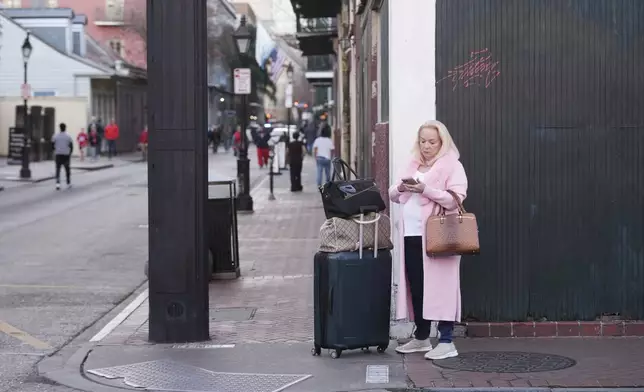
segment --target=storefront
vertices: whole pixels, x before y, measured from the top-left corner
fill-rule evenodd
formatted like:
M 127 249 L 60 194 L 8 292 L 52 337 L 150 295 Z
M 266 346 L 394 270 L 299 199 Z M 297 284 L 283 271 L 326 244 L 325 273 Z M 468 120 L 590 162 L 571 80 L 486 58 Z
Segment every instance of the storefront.
M 523 320 L 592 320 L 606 314 L 617 314 L 626 319 L 644 319 L 644 111 L 644 80 L 639 66 L 644 60 L 644 4 L 635 0 L 515 1 L 491 0 L 402 0 L 390 9 L 390 89 L 392 173 L 404 162 L 418 127 L 426 119 L 437 118 L 448 126 L 459 148 L 469 179 L 469 194 L 465 206 L 478 215 L 482 255 L 464 258 L 462 265 L 463 311 L 470 320 L 500 321 Z

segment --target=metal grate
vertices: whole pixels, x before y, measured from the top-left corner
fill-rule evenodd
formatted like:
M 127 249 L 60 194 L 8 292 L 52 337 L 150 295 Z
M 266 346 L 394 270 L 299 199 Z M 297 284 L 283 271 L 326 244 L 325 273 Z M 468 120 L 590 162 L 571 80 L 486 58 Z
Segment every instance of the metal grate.
M 443 368 L 461 371 L 465 371 L 489 373 L 526 373 L 550 371 L 554 371 L 568 368 L 576 365 L 576 361 L 570 358 L 557 355 L 527 352 L 489 351 L 482 352 L 473 352 L 461 353 L 458 357 L 433 361 L 434 365 Z
M 216 372 L 168 360 L 157 360 L 127 365 L 89 370 L 87 372 L 94 375 L 111 379 L 123 378 L 125 384 L 131 387 L 160 391 L 187 392 L 278 392 L 307 379 L 312 375 L 276 374 L 235 373 Z

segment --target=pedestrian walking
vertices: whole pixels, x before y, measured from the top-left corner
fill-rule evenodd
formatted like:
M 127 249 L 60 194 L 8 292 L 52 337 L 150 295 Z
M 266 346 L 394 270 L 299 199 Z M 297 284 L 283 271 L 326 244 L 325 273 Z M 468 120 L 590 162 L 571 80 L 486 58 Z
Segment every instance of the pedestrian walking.
M 92 161 L 96 161 L 98 158 L 98 151 L 100 147 L 100 139 L 97 132 L 96 127 L 91 127 L 88 137 L 88 144 L 89 148 L 88 153 Z
M 143 161 L 147 161 L 148 141 L 148 126 L 146 125 L 142 131 L 139 137 L 139 148 L 142 154 L 142 157 Z
M 317 170 L 317 185 L 320 186 L 323 184 L 323 175 L 328 183 L 331 179 L 331 160 L 333 155 L 334 145 L 331 138 L 331 128 L 326 124 L 322 129 L 319 137 L 316 138 L 312 146 L 314 156 L 316 160 Z
M 307 119 L 304 127 L 304 133 L 307 145 L 307 150 L 309 155 L 313 155 L 313 145 L 318 135 L 317 128 L 313 120 L 309 121 Z
M 100 119 L 93 115 L 92 118 L 87 128 L 90 134 L 92 134 L 92 131 L 95 131 L 97 141 L 96 148 L 96 157 L 100 156 L 102 152 L 102 145 L 104 138 L 104 128 L 102 124 Z
M 436 360 L 459 356 L 453 341 L 454 324 L 461 320 L 461 301 L 459 272 L 461 256 L 429 257 L 425 251 L 426 236 L 433 234 L 425 232 L 427 219 L 444 209 L 447 215 L 458 211 L 457 202 L 448 191 L 454 192 L 461 200 L 465 199 L 467 191 L 467 177 L 459 158 L 459 153 L 445 125 L 437 121 L 431 121 L 422 125 L 418 130 L 411 157 L 403 174 L 389 190 L 390 201 L 402 205 L 402 213 L 396 226 L 403 229 L 398 242 L 401 247 L 399 263 L 401 272 L 399 276 L 397 298 L 397 319 L 409 318 L 415 322 L 416 329 L 414 339 L 396 348 L 397 352 L 404 354 L 426 352 L 425 359 Z M 439 341 L 434 348 L 429 340 L 431 321 L 438 321 Z M 406 308 L 410 298 L 412 309 Z
M 233 144 L 234 156 L 238 156 L 241 145 L 241 127 L 237 126 L 235 131 L 233 135 Z
M 77 136 L 77 142 L 79 147 L 80 161 L 84 161 L 85 155 L 87 149 L 88 141 L 88 136 L 84 128 L 82 128 Z
M 111 160 L 116 154 L 116 142 L 119 137 L 119 128 L 114 119 L 112 119 L 110 123 L 105 127 L 105 139 L 107 140 L 108 158 Z
M 260 169 L 269 164 L 270 149 L 269 142 L 271 135 L 265 128 L 261 128 L 258 130 L 254 129 L 250 131 L 257 150 L 257 155 L 259 167 Z
M 287 151 L 287 159 L 290 168 L 291 192 L 299 192 L 303 190 L 301 178 L 302 166 L 304 157 L 306 154 L 306 148 L 301 139 L 299 132 L 294 132 L 292 141 L 288 144 Z
M 52 141 L 55 158 L 55 163 L 56 189 L 60 190 L 60 173 L 61 167 L 64 167 L 66 176 L 66 181 L 68 188 L 71 188 L 70 158 L 73 151 L 73 140 L 66 132 L 66 124 L 62 122 L 59 126 L 60 132 L 53 137 Z

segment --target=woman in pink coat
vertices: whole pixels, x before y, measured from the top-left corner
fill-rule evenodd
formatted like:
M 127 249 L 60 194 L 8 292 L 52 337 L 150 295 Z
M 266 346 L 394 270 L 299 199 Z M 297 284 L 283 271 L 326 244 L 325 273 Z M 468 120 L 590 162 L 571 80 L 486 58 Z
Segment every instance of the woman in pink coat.
M 455 357 L 458 353 L 452 341 L 455 322 L 460 321 L 461 309 L 460 279 L 459 274 L 460 256 L 434 258 L 427 256 L 425 249 L 425 228 L 428 217 L 439 214 L 442 207 L 446 210 L 446 214 L 457 213 L 457 203 L 446 190 L 453 190 L 463 201 L 467 191 L 467 178 L 463 167 L 459 160 L 459 153 L 445 125 L 437 121 L 429 121 L 419 128 L 410 161 L 389 191 L 390 201 L 402 205 L 402 212 L 396 221 L 399 235 L 398 244 L 401 248 L 400 273 L 397 296 L 397 319 L 409 318 L 415 322 L 415 338 L 395 349 L 400 353 L 426 352 L 425 358 L 433 360 Z M 437 321 L 440 338 L 437 346 L 433 347 L 429 339 L 431 321 Z

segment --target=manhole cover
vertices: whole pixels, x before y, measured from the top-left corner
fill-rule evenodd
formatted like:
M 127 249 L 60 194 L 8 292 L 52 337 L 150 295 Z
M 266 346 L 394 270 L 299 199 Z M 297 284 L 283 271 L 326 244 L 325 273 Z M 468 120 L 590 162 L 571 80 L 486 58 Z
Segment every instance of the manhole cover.
M 284 374 L 225 373 L 216 372 L 168 360 L 158 360 L 121 366 L 89 370 L 87 372 L 97 376 L 112 379 L 122 378 L 125 384 L 131 387 L 159 391 L 188 392 L 279 392 L 310 377 L 310 375 Z
M 226 308 L 210 309 L 210 321 L 244 321 L 251 320 L 254 316 L 256 312 L 257 308 L 245 307 L 238 308 Z
M 526 373 L 550 371 L 565 369 L 576 365 L 576 361 L 570 358 L 557 355 L 526 352 L 490 351 L 483 352 L 471 352 L 461 353 L 458 357 L 433 361 L 434 364 L 442 368 L 464 371 L 491 373 Z

